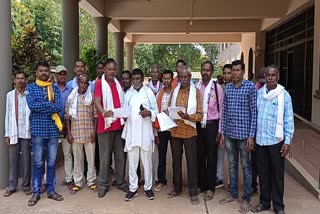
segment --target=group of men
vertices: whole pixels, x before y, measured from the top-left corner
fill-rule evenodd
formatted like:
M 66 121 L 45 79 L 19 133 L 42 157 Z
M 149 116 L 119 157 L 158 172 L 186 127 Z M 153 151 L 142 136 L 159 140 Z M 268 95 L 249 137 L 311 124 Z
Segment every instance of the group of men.
M 187 182 L 191 203 L 195 205 L 199 203 L 199 194 L 203 192 L 205 200 L 211 200 L 214 196 L 215 188 L 224 184 L 224 154 L 226 149 L 229 165 L 229 194 L 219 202 L 223 204 L 238 202 L 238 164 L 240 156 L 244 180 L 244 187 L 239 213 L 258 212 L 269 209 L 272 201 L 274 211 L 279 214 L 284 213 L 283 195 L 284 191 L 284 158 L 288 152 L 294 131 L 293 112 L 290 96 L 282 86 L 277 83 L 279 79 L 279 71 L 274 65 L 261 69 L 263 77 L 256 85 L 251 81 L 244 80 L 245 66 L 239 59 L 223 67 L 223 85 L 213 80 L 214 66 L 210 61 L 202 62 L 201 69 L 202 79 L 195 84 L 191 79 L 191 70 L 182 59 L 176 62 L 177 78 L 171 70 L 161 71 L 160 66 L 152 66 L 151 71 L 152 77 L 148 84 L 144 86 L 144 74 L 142 70 L 122 71 L 120 80 L 116 78 L 117 69 L 115 60 L 111 58 L 97 62 L 97 78 L 90 83 L 83 60 L 77 61 L 74 68 L 75 78 L 66 83 L 67 69 L 63 66 L 58 66 L 55 71 L 56 84 L 50 78 L 50 68 L 48 62 L 38 62 L 36 66 L 36 81 L 27 85 L 27 75 L 22 71 L 15 72 L 15 89 L 7 93 L 6 126 L 6 141 L 9 145 L 10 167 L 9 187 L 3 196 L 8 197 L 17 190 L 19 151 L 23 160 L 23 189 L 26 195 L 33 194 L 27 205 L 34 206 L 40 199 L 42 179 L 45 171 L 47 197 L 60 202 L 64 198 L 55 191 L 55 165 L 59 137 L 62 143 L 64 157 L 65 183 L 73 195 L 83 188 L 85 181 L 90 189 L 97 192 L 98 198 L 103 198 L 113 184 L 126 193 L 125 200 L 130 202 L 138 193 L 140 172 L 136 171 L 142 162 L 144 178 L 143 186 L 145 194 L 149 200 L 156 198 L 153 191 L 160 191 L 167 186 L 166 165 L 167 152 L 169 141 L 171 146 L 173 165 L 173 188 L 168 194 L 167 198 L 174 198 L 182 194 L 182 156 L 184 151 L 186 157 L 187 171 Z M 173 119 L 177 126 L 168 130 L 161 131 L 157 115 L 163 111 L 169 115 L 169 107 L 183 107 L 186 111 L 177 111 L 179 119 Z M 250 207 L 250 200 L 256 179 L 254 174 L 259 174 L 260 192 L 260 204 Z M 153 175 L 153 163 L 152 159 L 154 150 L 158 152 L 156 177 Z M 30 183 L 30 160 L 31 146 L 33 152 L 32 189 Z M 114 157 L 115 181 L 111 180 L 111 167 L 112 157 Z M 126 116 L 118 116 L 120 108 L 131 110 Z M 125 179 L 126 161 L 128 161 L 129 186 Z M 154 176 L 156 186 L 152 187 Z M 96 167 L 100 171 L 97 177 Z

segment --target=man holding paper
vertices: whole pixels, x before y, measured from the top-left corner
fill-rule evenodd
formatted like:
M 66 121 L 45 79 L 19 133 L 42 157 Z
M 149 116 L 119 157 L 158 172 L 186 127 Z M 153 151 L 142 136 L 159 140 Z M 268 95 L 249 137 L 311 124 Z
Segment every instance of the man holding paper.
M 188 110 L 185 112 L 179 111 L 178 113 L 181 119 L 175 119 L 174 121 L 178 126 L 172 129 L 171 132 L 172 138 L 171 147 L 173 159 L 173 164 L 174 190 L 169 193 L 168 196 L 170 198 L 178 196 L 182 191 L 182 160 L 183 148 L 184 146 L 187 164 L 188 186 L 191 202 L 194 205 L 199 204 L 199 199 L 197 195 L 197 137 L 196 122 L 200 122 L 203 117 L 202 99 L 200 90 L 196 88 L 194 84 L 190 83 L 191 75 L 191 71 L 187 66 L 183 66 L 179 71 L 178 77 L 181 83 L 174 89 L 169 105 L 172 107 L 183 107 Z
M 223 99 L 223 91 L 220 85 L 211 79 L 214 71 L 213 65 L 210 61 L 202 62 L 201 69 L 201 73 L 202 79 L 198 83 L 196 87 L 200 90 L 203 97 L 203 117 L 200 123 L 197 123 L 198 139 L 197 147 L 198 149 L 198 187 L 200 190 L 200 192 L 205 192 L 205 200 L 212 200 L 215 190 L 215 185 L 217 166 L 217 139 L 219 139 L 218 130 L 220 134 L 222 107 Z
M 147 197 L 150 200 L 154 199 L 154 194 L 152 190 L 152 157 L 154 137 L 152 122 L 154 122 L 158 113 L 156 99 L 151 89 L 143 85 L 144 75 L 141 69 L 134 69 L 132 72 L 132 77 L 133 89 L 126 92 L 124 102 L 124 107 L 131 106 L 131 114 L 127 119 L 122 135 L 122 137 L 125 141 L 125 150 L 127 153 L 129 168 L 129 191 L 125 198 L 126 201 L 130 201 L 137 195 L 138 185 L 137 169 L 140 157 L 144 168 L 144 177 L 145 181 L 144 186 L 144 190 Z
M 106 64 L 105 71 L 101 79 L 97 79 L 95 83 L 94 96 L 95 107 L 98 113 L 98 123 L 97 128 L 100 162 L 100 171 L 98 181 L 98 197 L 102 199 L 108 191 L 110 186 L 110 163 L 112 155 L 114 151 L 115 163 L 116 183 L 117 187 L 127 193 L 128 188 L 125 182 L 124 174 L 125 162 L 124 145 L 121 138 L 121 132 L 123 127 L 121 119 L 113 117 L 113 113 L 114 109 L 121 108 L 124 97 L 124 93 L 120 84 L 115 76 L 116 72 L 116 63 L 114 59 L 110 58 L 104 63 Z
M 159 141 L 158 148 L 159 153 L 158 158 L 159 163 L 158 166 L 158 182 L 156 182 L 156 187 L 155 185 L 154 191 L 159 191 L 163 188 L 166 187 L 167 182 L 166 177 L 166 161 L 168 142 L 169 140 L 171 143 L 171 135 L 170 131 L 160 131 L 159 129 L 158 134 Z M 173 72 L 170 70 L 166 70 L 162 72 L 163 78 L 162 77 L 163 82 L 163 86 L 164 86 L 157 95 L 157 103 L 159 111 L 160 112 L 167 110 L 168 104 L 173 90 L 172 86 L 173 78 Z M 156 119 L 155 125 L 154 123 L 154 128 L 158 129 L 161 127 Z

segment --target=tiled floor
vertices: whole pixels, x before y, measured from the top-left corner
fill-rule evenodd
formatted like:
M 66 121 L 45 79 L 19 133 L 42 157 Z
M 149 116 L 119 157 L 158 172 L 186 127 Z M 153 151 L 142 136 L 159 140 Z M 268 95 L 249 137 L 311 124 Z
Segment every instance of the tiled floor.
M 220 214 L 238 213 L 238 204 L 226 205 L 219 204 L 219 200 L 226 196 L 226 191 L 222 188 L 218 188 L 212 201 L 205 202 L 200 195 L 200 204 L 195 206 L 191 204 L 187 194 L 187 190 L 179 197 L 172 199 L 167 199 L 166 194 L 169 189 L 163 189 L 160 193 L 156 193 L 156 199 L 150 202 L 144 195 L 142 190 L 139 191 L 139 196 L 130 202 L 125 202 L 124 199 L 125 194 L 116 188 L 111 189 L 104 198 L 99 199 L 96 194 L 86 187 L 75 195 L 70 194 L 66 186 L 61 185 L 64 175 L 62 166 L 57 171 L 57 191 L 64 196 L 64 201 L 58 202 L 47 199 L 45 193 L 42 197 L 38 204 L 34 207 L 28 207 L 27 202 L 30 196 L 25 196 L 21 190 L 8 198 L 2 196 L 4 190 L 0 190 L 0 214 L 40 214 L 44 213 L 61 214 L 92 214 L 113 213 L 148 214 L 169 214 L 178 213 L 176 214 L 201 213 Z M 293 180 L 290 176 L 285 175 L 285 201 L 287 214 L 318 214 L 320 209 L 320 201 L 318 200 L 301 186 Z M 252 204 L 258 203 L 258 195 L 255 195 L 252 200 Z M 172 177 L 169 168 L 168 170 L 169 174 L 168 177 Z M 270 210 L 263 213 L 272 213 Z
M 291 157 L 296 160 L 316 181 L 319 181 L 320 171 L 320 134 L 317 133 L 298 120 L 295 120 L 295 133 L 292 144 L 291 149 Z

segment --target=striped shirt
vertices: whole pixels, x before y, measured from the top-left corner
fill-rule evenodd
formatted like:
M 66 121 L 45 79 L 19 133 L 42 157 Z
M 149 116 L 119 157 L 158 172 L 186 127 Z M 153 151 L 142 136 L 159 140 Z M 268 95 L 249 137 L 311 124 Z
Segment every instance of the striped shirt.
M 275 133 L 277 121 L 278 103 L 278 99 L 277 97 L 271 100 L 267 100 L 263 98 L 263 92 L 264 88 L 261 88 L 258 92 L 257 99 L 258 111 L 257 122 L 257 126 L 256 143 L 262 146 L 267 146 L 277 144 L 278 142 L 276 138 Z M 284 144 L 290 144 L 294 133 L 294 120 L 292 103 L 291 98 L 287 91 L 284 90 L 284 113 L 283 124 Z
M 92 105 L 85 105 L 84 102 L 85 98 L 84 95 L 78 95 L 77 104 L 77 111 L 76 118 L 72 120 L 70 117 L 69 113 L 70 103 L 68 100 L 66 104 L 65 115 L 65 119 L 70 118 L 71 120 L 71 132 L 72 135 L 74 140 L 74 143 L 91 143 L 92 138 L 94 134 L 94 119 L 95 113 L 94 109 L 93 100 L 91 104 Z
M 54 98 L 54 102 L 52 103 L 48 100 L 48 96 L 47 87 L 39 87 L 36 83 L 32 83 L 27 85 L 25 95 L 26 93 L 27 103 L 31 112 L 30 115 L 30 130 L 31 136 L 36 136 L 48 139 L 53 138 L 57 138 L 59 135 L 59 131 L 52 118 L 53 113 L 57 113 L 62 110 L 61 97 L 60 92 L 57 86 L 53 85 Z
M 257 105 L 256 101 L 257 97 L 257 93 L 253 82 L 247 80 L 243 80 L 240 87 L 236 87 L 233 82 L 228 83 L 225 87 L 225 93 L 223 105 L 222 120 L 222 135 L 226 135 L 231 138 L 241 140 L 247 139 L 249 137 L 255 138 L 257 118 Z

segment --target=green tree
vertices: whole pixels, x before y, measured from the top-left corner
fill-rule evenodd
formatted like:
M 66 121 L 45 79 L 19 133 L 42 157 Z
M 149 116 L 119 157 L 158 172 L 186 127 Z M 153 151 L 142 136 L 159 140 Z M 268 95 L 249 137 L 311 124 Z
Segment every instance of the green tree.
M 202 58 L 201 50 L 194 44 L 169 44 L 165 45 L 155 44 L 138 44 L 135 49 L 135 58 L 136 66 L 140 68 L 147 73 L 145 74 L 150 76 L 150 69 L 153 64 L 156 64 L 160 66 L 164 69 L 170 69 L 175 71 L 175 64 L 178 59 L 184 59 L 193 71 L 200 71 L 200 67 L 201 63 L 203 56 Z
M 215 64 L 217 60 L 218 52 L 219 54 L 219 49 L 218 44 L 200 44 L 200 45 L 204 50 L 206 54 L 206 60 L 207 60 Z
M 21 3 L 30 10 L 34 17 L 36 29 L 41 37 L 42 42 L 44 42 L 49 52 L 52 57 L 51 64 L 56 65 L 62 63 L 62 14 L 61 16 L 62 7 L 61 9 L 62 1 L 60 0 L 25 0 Z
M 36 61 L 43 59 L 50 61 L 50 55 L 47 48 L 46 44 L 37 30 L 35 24 L 35 18 L 29 9 L 19 2 L 17 1 L 12 1 L 12 33 L 11 37 L 12 55 L 12 63 L 23 68 L 27 73 L 31 73 L 35 65 Z

